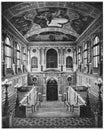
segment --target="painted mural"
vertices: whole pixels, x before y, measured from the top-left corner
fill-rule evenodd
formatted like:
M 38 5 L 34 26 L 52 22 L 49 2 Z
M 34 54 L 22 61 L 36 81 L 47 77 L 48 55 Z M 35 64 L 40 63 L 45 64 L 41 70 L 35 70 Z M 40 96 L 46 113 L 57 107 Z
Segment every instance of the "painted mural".
M 36 41 L 48 41 L 52 40 L 63 41 L 75 41 L 77 38 L 77 36 L 81 35 L 83 32 L 90 24 L 94 19 L 94 18 L 86 14 L 81 13 L 76 11 L 65 8 L 49 7 L 51 8 L 48 7 L 44 8 L 39 8 L 28 11 L 26 11 L 20 14 L 17 15 L 19 16 L 15 16 L 10 20 L 13 25 L 20 31 L 23 36 L 26 36 L 26 39 L 31 42 Z M 47 28 L 57 28 L 59 29 L 60 28 L 66 31 L 66 35 L 65 33 L 58 34 L 59 31 L 57 31 L 57 29 L 52 32 L 46 31 L 45 30 L 45 34 L 41 33 L 41 29 L 45 29 Z M 32 33 L 36 31 L 40 32 L 36 34 L 34 34 Z
M 54 26 L 57 27 L 63 27 L 61 26 L 69 21 L 69 17 L 67 15 L 67 10 L 65 9 L 51 8 L 47 8 L 43 11 L 40 11 L 39 13 L 39 10 L 37 16 L 35 16 L 34 21 L 34 23 L 39 24 L 41 27 L 42 28 L 53 26 L 54 28 Z
M 33 35 L 27 38 L 27 40 L 31 42 L 36 41 L 43 41 L 41 40 L 46 41 L 75 41 L 76 39 L 77 38 L 69 34 L 65 34 L 61 32 L 44 32 L 42 33 Z

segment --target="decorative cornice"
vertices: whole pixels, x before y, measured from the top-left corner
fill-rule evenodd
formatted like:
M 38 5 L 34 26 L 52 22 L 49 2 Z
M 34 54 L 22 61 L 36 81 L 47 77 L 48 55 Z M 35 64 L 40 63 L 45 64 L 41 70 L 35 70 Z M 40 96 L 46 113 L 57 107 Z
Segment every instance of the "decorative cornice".
M 69 45 L 73 46 L 76 45 L 75 42 L 65 41 L 54 41 L 50 42 L 32 42 L 27 45 L 32 46 L 71 46 Z

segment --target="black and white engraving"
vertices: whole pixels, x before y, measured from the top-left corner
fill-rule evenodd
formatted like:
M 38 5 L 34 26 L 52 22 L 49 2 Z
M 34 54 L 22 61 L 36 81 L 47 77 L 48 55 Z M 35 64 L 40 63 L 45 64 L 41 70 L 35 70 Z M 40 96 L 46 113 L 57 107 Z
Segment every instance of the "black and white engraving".
M 2 90 L 2 116 L 2 128 L 103 128 L 103 13 L 103 2 L 80 2 L 67 1 L 62 2 L 58 1 L 49 2 L 45 1 L 39 2 L 34 1 L 32 2 L 20 2 L 1 2 L 2 25 L 1 38 L 1 72 L 2 84 L 1 82 Z

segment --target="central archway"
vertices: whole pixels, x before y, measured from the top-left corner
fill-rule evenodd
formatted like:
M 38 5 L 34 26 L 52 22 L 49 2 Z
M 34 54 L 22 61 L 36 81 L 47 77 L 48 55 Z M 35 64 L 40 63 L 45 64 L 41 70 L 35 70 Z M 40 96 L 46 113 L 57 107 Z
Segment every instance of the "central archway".
M 47 101 L 54 101 L 58 100 L 58 88 L 57 81 L 54 79 L 49 79 L 47 83 Z
M 57 68 L 57 54 L 56 50 L 52 49 L 50 49 L 47 51 L 46 58 L 46 67 L 49 68 Z

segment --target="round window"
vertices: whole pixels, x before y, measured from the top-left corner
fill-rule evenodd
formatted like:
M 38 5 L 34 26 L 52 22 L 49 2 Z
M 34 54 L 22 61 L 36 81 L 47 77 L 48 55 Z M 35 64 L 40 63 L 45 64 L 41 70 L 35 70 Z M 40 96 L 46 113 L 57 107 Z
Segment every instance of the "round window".
M 66 50 L 68 51 L 66 52 L 69 52 L 70 54 L 71 50 L 70 48 Z
M 35 49 L 32 50 L 34 54 L 36 51 L 36 49 Z

